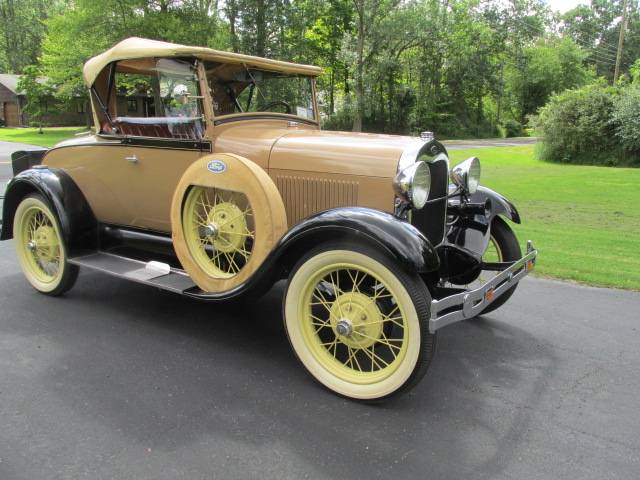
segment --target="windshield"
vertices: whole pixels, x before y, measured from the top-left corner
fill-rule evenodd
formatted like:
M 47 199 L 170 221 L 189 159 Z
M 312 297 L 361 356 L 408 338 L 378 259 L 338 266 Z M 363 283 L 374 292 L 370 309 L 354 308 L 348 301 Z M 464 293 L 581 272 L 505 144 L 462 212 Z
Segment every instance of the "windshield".
M 247 68 L 235 65 L 222 65 L 217 68 L 208 70 L 208 78 L 212 93 L 215 115 L 220 116 L 234 113 L 257 112 L 269 112 L 289 114 L 309 120 L 315 120 L 312 81 L 310 77 L 300 76 Z

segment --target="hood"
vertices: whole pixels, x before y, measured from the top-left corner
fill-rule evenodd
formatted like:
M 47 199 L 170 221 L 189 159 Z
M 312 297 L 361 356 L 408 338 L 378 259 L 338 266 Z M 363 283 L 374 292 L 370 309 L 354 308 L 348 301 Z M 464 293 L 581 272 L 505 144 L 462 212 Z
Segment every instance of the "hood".
M 391 178 L 396 175 L 400 159 L 404 151 L 417 150 L 424 142 L 418 138 L 392 135 L 296 129 L 281 136 L 274 142 L 269 159 L 269 169 L 302 171 L 324 173 Z

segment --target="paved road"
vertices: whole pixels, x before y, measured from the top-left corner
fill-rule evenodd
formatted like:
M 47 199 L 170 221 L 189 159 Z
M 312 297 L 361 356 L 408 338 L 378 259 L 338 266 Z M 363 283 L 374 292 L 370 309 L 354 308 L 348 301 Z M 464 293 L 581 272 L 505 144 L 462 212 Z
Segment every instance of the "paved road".
M 510 138 L 504 139 L 500 138 L 494 139 L 459 140 L 446 140 L 442 142 L 448 150 L 468 149 L 492 147 L 500 147 L 517 146 L 535 144 L 538 138 L 532 137 L 518 137 L 516 138 Z
M 29 289 L 14 259 L 12 242 L 1 242 L 0 249 L 0 476 L 1 480 L 80 479 L 345 479 L 349 478 L 444 479 L 632 479 L 640 473 L 640 347 L 640 293 L 590 288 L 536 279 L 526 279 L 507 306 L 483 318 L 447 327 L 439 335 L 439 353 L 424 381 L 408 395 L 381 406 L 367 406 L 338 398 L 312 382 L 295 360 L 283 333 L 280 309 L 281 286 L 265 297 L 234 308 L 203 304 L 95 273 L 82 273 L 77 286 L 65 298 L 51 299 Z

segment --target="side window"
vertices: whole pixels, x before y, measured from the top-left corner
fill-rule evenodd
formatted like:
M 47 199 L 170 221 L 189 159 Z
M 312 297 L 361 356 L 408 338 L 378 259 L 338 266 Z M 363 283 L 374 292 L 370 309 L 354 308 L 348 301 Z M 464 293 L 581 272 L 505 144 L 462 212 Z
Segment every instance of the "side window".
M 151 117 L 155 116 L 154 99 L 152 88 L 152 77 L 148 75 L 144 75 L 121 72 L 116 72 L 115 77 L 116 110 L 118 117 Z
M 202 97 L 199 94 L 198 83 L 196 73 L 192 65 L 168 59 L 160 59 L 157 64 L 157 68 L 160 94 L 163 110 L 166 117 L 190 118 L 201 117 L 202 113 L 201 104 Z
M 202 98 L 199 94 L 197 77 L 193 62 L 170 59 L 142 59 L 121 61 L 116 66 L 114 95 L 115 113 L 113 120 L 115 132 L 122 135 L 131 136 L 185 139 L 201 139 L 204 133 L 202 110 Z

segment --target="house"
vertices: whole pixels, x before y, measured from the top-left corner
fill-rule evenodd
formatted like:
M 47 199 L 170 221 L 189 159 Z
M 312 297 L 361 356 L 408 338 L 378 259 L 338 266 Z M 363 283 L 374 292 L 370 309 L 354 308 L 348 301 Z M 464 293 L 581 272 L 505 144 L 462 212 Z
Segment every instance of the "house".
M 27 126 L 31 123 L 29 116 L 23 110 L 27 100 L 24 92 L 19 92 L 17 86 L 20 79 L 20 75 L 8 74 L 0 74 L 0 123 L 8 127 Z M 65 110 L 45 114 L 42 119 L 42 123 L 49 126 L 66 126 L 87 125 L 90 120 L 90 116 L 87 112 L 87 100 L 79 98 L 69 107 Z

